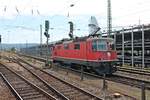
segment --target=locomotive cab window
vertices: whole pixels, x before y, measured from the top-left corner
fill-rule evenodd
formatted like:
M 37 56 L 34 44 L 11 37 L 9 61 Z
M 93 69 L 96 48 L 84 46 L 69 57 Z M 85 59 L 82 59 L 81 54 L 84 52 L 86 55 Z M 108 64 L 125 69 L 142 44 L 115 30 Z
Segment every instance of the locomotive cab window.
M 64 49 L 69 49 L 69 44 L 64 44 Z
M 93 51 L 102 51 L 100 50 L 104 51 L 102 50 L 107 50 L 107 44 L 106 40 L 94 40 L 92 43 L 92 47 Z
M 80 48 L 80 44 L 74 44 L 74 49 L 75 49 L 79 50 Z

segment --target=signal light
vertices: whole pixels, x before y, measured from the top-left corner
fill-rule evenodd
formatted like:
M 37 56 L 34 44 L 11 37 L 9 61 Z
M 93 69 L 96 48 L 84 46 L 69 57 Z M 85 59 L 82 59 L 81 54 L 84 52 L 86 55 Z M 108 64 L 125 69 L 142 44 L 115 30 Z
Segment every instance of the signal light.
M 73 31 L 73 25 L 74 27 L 73 22 L 69 21 L 68 23 L 70 24 L 70 31 Z
M 47 20 L 45 20 L 45 31 L 48 31 L 49 29 L 49 21 Z
M 48 39 L 50 37 L 48 33 L 49 32 L 44 32 L 44 34 Z

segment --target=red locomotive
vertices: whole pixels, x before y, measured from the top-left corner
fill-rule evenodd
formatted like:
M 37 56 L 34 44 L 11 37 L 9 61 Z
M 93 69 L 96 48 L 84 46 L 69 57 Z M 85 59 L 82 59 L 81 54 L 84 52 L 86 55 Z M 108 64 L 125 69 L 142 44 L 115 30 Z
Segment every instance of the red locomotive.
M 109 38 L 106 38 L 92 34 L 92 35 L 84 37 L 77 38 L 60 41 L 55 44 L 53 50 L 52 54 L 53 62 L 56 63 L 64 64 L 72 66 L 76 65 L 84 66 L 84 69 L 88 69 L 95 72 L 99 74 L 111 74 L 116 71 L 115 63 L 117 58 L 117 54 L 116 51 L 114 51 L 112 47 L 113 39 Z M 98 31 L 99 30 L 95 31 L 98 32 Z M 77 67 L 79 66 L 75 66 Z

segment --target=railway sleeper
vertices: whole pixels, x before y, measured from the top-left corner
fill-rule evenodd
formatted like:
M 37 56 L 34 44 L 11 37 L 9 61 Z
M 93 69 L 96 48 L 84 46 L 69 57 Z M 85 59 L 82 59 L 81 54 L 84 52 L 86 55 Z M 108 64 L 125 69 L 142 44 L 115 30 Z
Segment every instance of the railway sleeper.
M 81 97 L 77 97 L 77 100 L 79 98 L 81 100 L 95 100 L 95 99 L 91 97 L 90 99 L 89 96 L 79 96 Z
M 23 96 L 23 99 L 29 99 L 33 100 L 33 99 L 42 97 L 43 99 L 44 96 L 41 94 L 39 94 L 37 95 L 25 96 Z M 46 98 L 47 97 L 45 97 L 45 98 Z
M 84 94 L 83 93 L 79 93 L 75 95 L 78 97 L 80 97 L 84 96 Z M 87 95 L 85 95 L 85 96 L 86 96 Z
M 15 85 L 20 85 L 24 84 L 25 85 L 24 81 L 19 81 L 19 82 L 15 80 L 11 81 L 11 83 Z M 10 80 L 9 79 L 9 81 L 10 81 Z
M 81 98 L 88 98 L 83 100 L 88 100 L 89 98 L 90 97 L 83 94 L 84 93 L 72 92 L 68 92 L 63 94 L 71 98 L 76 98 L 74 97 Z
M 16 87 L 15 89 L 18 91 L 25 91 L 32 90 L 31 87 L 27 87 L 21 86 L 23 87 Z
M 90 100 L 90 98 L 88 96 L 84 96 L 82 93 L 82 96 L 79 97 L 74 95 L 69 95 L 69 98 L 75 100 Z M 91 99 L 91 100 L 92 100 L 93 99 Z
M 32 92 L 35 92 L 35 90 L 31 89 L 29 90 L 20 91 L 20 95 L 21 94 Z
M 11 73 L 8 73 L 2 70 L 0 72 L 2 72 L 2 73 L 5 77 L 10 78 L 15 77 L 15 75 Z
M 15 77 L 17 76 L 8 76 L 4 75 L 7 79 L 8 80 L 12 82 L 12 83 L 15 82 L 13 83 L 18 82 L 25 82 L 19 79 Z
M 32 92 L 22 93 L 19 94 L 24 97 L 25 96 L 38 95 L 40 93 L 36 91 Z
M 26 89 L 24 90 L 29 89 L 32 87 L 25 84 L 20 84 L 18 85 L 14 84 L 12 85 L 16 88 L 14 89 Z
M 47 91 L 52 95 L 55 95 L 56 98 L 57 96 L 56 92 L 47 88 L 47 89 L 44 90 Z
M 69 92 L 73 90 L 71 88 L 67 88 L 63 87 L 64 88 L 58 88 L 59 90 L 65 93 L 65 92 Z
M 66 91 L 68 92 L 64 92 L 63 91 L 64 95 L 74 95 L 79 94 L 79 93 L 72 91 Z
M 62 84 L 60 85 L 56 85 L 56 87 L 59 86 L 58 88 L 64 90 L 65 87 L 65 90 L 69 90 L 70 89 L 71 91 L 72 87 L 68 87 L 67 85 Z M 54 85 L 55 87 L 55 84 Z

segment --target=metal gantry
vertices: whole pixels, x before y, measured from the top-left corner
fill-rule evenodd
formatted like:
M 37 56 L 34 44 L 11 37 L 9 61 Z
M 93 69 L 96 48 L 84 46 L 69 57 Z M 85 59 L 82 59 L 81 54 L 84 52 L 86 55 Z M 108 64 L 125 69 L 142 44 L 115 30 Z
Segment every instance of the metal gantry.
M 150 53 L 150 34 L 149 36 L 150 30 L 150 25 L 138 25 L 140 26 L 136 26 L 132 27 L 134 26 L 125 29 L 125 28 L 121 30 L 114 32 L 114 39 L 116 40 L 114 40 L 118 54 L 119 63 L 123 65 L 122 66 L 126 65 L 126 64 L 131 66 L 133 67 L 138 66 L 142 68 L 149 67 L 150 63 L 150 57 L 149 59 Z
M 108 35 L 109 37 L 112 31 L 112 23 L 111 10 L 111 0 L 107 0 L 107 26 L 108 30 L 107 28 Z
M 142 25 L 142 66 L 144 69 L 145 63 L 144 59 L 145 55 L 144 57 L 145 52 L 144 45 L 144 25 Z
M 122 29 L 122 64 L 124 67 L 124 29 Z
M 131 34 L 131 43 L 132 55 L 132 59 L 131 64 L 132 62 L 132 67 L 134 67 L 134 35 L 133 31 L 133 27 L 132 25 Z

